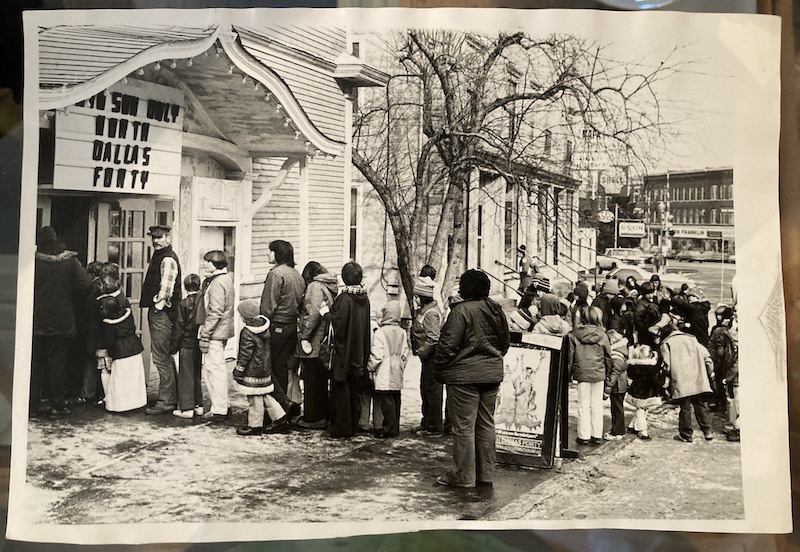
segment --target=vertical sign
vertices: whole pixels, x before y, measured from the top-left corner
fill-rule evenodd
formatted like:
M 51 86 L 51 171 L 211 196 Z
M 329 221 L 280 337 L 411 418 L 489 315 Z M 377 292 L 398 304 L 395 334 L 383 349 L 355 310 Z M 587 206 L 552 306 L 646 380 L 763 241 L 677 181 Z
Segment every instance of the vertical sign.
M 129 78 L 127 84 L 119 83 L 69 108 L 68 112 L 58 111 L 55 123 L 55 163 L 53 184 L 55 189 L 177 196 L 179 191 L 184 107 L 184 93 L 176 89 Z
M 523 343 L 513 343 L 504 359 L 504 378 L 499 389 L 495 411 L 495 424 L 497 461 L 501 463 L 541 467 L 552 467 L 557 443 L 559 388 L 562 383 L 560 376 L 561 350 L 564 338 L 527 332 L 523 337 Z

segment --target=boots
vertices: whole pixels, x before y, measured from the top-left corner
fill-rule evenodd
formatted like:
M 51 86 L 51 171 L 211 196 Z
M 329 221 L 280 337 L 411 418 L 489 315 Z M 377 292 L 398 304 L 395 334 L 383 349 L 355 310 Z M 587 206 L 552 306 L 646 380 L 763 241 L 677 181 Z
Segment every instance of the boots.
M 284 415 L 283 417 L 275 421 L 264 427 L 263 434 L 289 433 L 290 429 L 290 424 L 288 415 Z
M 738 429 L 732 429 L 727 432 L 726 437 L 727 441 L 734 442 L 740 442 L 740 430 Z

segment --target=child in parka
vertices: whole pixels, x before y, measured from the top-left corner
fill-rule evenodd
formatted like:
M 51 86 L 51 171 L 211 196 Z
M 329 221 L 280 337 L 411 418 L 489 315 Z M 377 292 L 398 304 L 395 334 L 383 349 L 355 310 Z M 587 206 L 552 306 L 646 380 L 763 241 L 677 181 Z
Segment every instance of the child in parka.
M 605 440 L 618 440 L 623 438 L 626 432 L 624 409 L 624 400 L 628 387 L 627 363 L 628 351 L 628 340 L 617 331 L 611 329 L 606 332 L 611 346 L 611 355 L 613 366 L 606 378 L 604 389 L 604 398 L 609 396 L 611 405 L 611 430 L 603 435 Z
M 246 396 L 249 404 L 248 415 L 248 425 L 237 428 L 237 435 L 248 436 L 288 432 L 290 424 L 286 412 L 272 395 L 273 391 L 271 355 L 269 344 L 270 334 L 269 330 L 270 322 L 265 316 L 259 314 L 260 304 L 259 299 L 251 299 L 240 303 L 237 309 L 244 323 L 239 338 L 239 348 L 236 367 L 233 374 L 238 390 Z M 273 422 L 264 428 L 264 416 L 265 410 Z
M 399 433 L 399 425 L 401 405 L 401 392 L 403 385 L 403 375 L 409 354 L 409 349 L 406 332 L 400 327 L 401 311 L 401 306 L 398 301 L 389 301 L 382 309 L 378 327 L 373 336 L 370 358 L 367 367 L 375 386 L 375 393 L 383 415 L 382 428 L 376 431 L 375 436 L 379 438 L 385 438 L 396 437 Z

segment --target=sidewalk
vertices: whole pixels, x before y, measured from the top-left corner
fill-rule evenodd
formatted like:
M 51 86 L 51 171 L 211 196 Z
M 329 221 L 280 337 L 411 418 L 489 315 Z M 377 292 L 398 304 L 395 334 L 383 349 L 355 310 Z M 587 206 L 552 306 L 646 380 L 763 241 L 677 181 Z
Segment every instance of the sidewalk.
M 643 442 L 632 436 L 596 447 L 578 446 L 583 458 L 564 461 L 560 469 L 547 470 L 499 466 L 494 488 L 458 489 L 437 486 L 435 477 L 450 467 L 451 438 L 419 438 L 408 433 L 419 421 L 419 362 L 408 367 L 402 399 L 401 437 L 389 441 L 362 436 L 340 442 L 324 439 L 319 431 L 294 431 L 288 435 L 239 437 L 233 428 L 244 423 L 246 406 L 244 396 L 232 393 L 232 420 L 222 423 L 183 420 L 169 415 L 153 417 L 140 412 L 112 415 L 90 406 L 77 407 L 75 415 L 67 420 L 35 420 L 29 424 L 27 504 L 31 522 L 65 524 L 204 522 L 328 521 L 393 520 L 645 518 L 682 519 L 715 519 L 743 517 L 739 444 L 725 442 L 721 432 L 714 442 L 679 443 L 671 439 L 677 428 L 677 409 L 665 405 L 653 417 L 653 441 Z M 569 417 L 574 446 L 575 418 Z M 721 429 L 722 419 L 715 416 L 715 426 Z M 569 402 L 574 403 L 576 394 L 572 388 Z

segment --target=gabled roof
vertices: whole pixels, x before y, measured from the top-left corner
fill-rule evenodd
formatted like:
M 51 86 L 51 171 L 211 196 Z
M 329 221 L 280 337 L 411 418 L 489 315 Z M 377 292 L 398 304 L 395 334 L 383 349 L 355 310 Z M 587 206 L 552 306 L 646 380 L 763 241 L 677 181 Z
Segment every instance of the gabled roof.
M 39 109 L 63 108 L 86 99 L 128 76 L 156 63 L 163 69 L 163 75 L 179 80 L 213 117 L 217 109 L 216 131 L 229 141 L 257 156 L 274 154 L 303 155 L 314 148 L 326 154 L 337 155 L 342 153 L 345 144 L 325 136 L 311 120 L 289 87 L 275 72 L 251 55 L 242 47 L 234 28 L 217 26 L 202 28 L 155 25 L 149 27 L 70 25 L 42 29 L 39 34 Z M 207 55 L 209 49 L 217 45 L 214 55 Z M 230 86 L 236 78 L 240 86 Z M 187 62 L 196 57 L 196 64 Z

